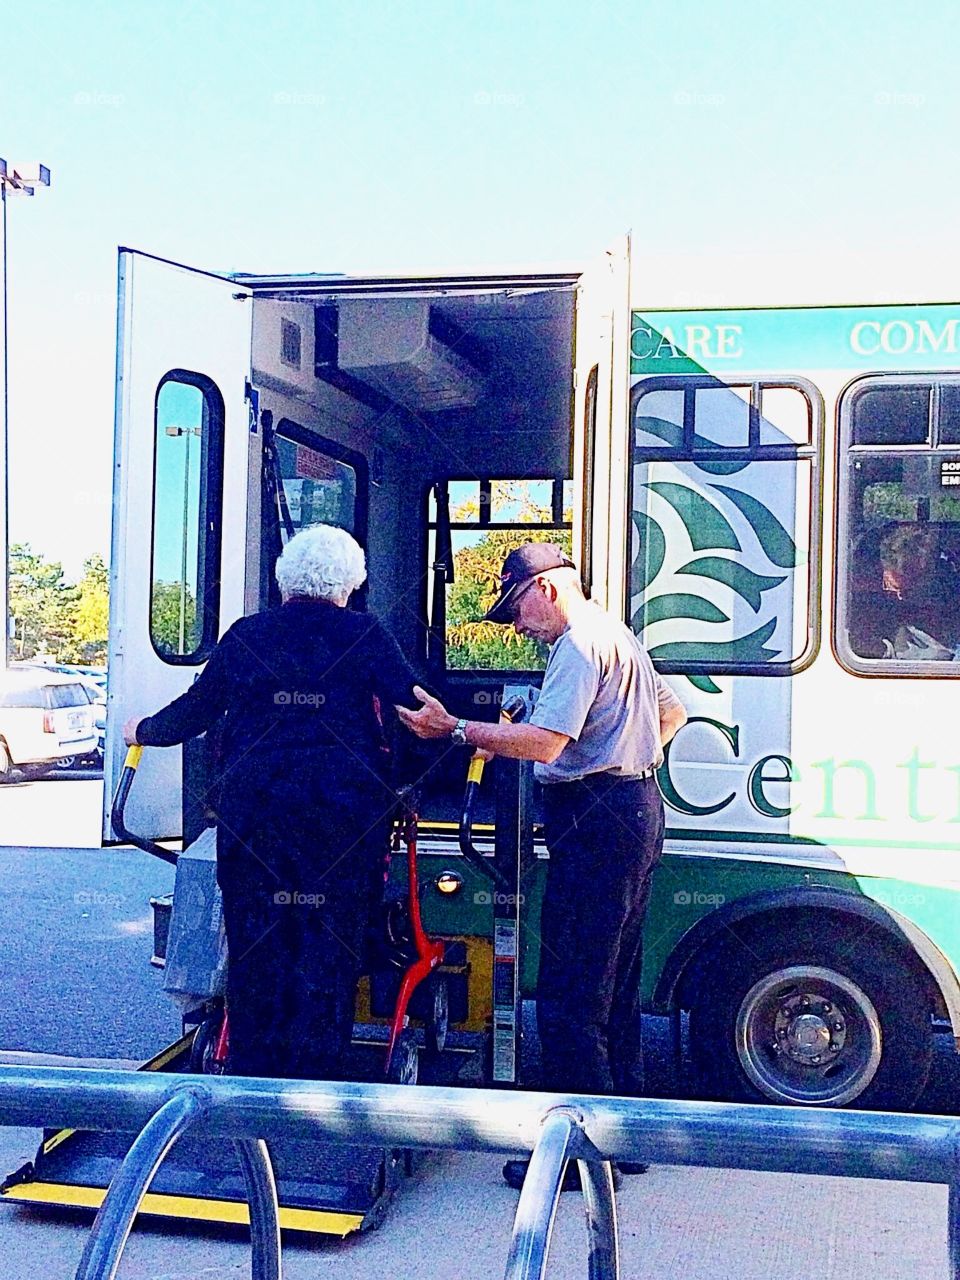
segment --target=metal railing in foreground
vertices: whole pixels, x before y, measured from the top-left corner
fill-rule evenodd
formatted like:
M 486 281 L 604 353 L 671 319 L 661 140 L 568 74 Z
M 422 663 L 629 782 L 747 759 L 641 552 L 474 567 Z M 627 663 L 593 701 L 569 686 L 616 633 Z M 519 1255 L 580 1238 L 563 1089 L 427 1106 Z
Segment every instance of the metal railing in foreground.
M 281 1262 L 277 1196 L 266 1142 L 288 1139 L 511 1154 L 531 1151 L 531 1165 L 519 1201 L 505 1274 L 508 1280 L 532 1280 L 543 1276 L 563 1173 L 569 1158 L 581 1161 L 588 1232 L 590 1280 L 614 1280 L 619 1274 L 616 1211 L 609 1159 L 946 1184 L 949 1188 L 949 1250 L 953 1280 L 960 1280 L 960 1117 L 932 1116 L 425 1087 L 347 1084 L 32 1067 L 4 1066 L 0 1068 L 0 1125 L 127 1131 L 138 1134 L 100 1207 L 76 1275 L 84 1280 L 114 1277 L 137 1209 L 165 1155 L 186 1129 L 236 1144 L 250 1203 L 254 1280 L 280 1280 Z

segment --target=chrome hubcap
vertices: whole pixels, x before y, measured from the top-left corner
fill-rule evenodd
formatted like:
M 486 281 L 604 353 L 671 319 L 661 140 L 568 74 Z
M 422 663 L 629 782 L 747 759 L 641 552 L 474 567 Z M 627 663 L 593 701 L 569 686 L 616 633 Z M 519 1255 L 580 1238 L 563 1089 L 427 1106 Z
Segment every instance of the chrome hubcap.
M 879 1067 L 882 1050 L 882 1033 L 877 1013 L 869 997 L 853 980 L 826 967 L 802 965 L 777 970 L 761 978 L 743 998 L 736 1020 L 736 1052 L 745 1073 L 759 1092 L 778 1102 L 842 1106 L 852 1101 L 867 1088 Z

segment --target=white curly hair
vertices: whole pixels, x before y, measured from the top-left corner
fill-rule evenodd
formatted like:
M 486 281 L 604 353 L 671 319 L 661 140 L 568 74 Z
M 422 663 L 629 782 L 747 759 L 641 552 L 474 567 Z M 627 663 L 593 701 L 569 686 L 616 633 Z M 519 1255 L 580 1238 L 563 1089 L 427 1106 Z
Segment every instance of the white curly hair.
M 305 596 L 344 604 L 349 597 L 366 579 L 366 563 L 363 549 L 347 531 L 332 525 L 319 524 L 300 531 L 288 541 L 276 563 L 275 573 L 282 597 Z

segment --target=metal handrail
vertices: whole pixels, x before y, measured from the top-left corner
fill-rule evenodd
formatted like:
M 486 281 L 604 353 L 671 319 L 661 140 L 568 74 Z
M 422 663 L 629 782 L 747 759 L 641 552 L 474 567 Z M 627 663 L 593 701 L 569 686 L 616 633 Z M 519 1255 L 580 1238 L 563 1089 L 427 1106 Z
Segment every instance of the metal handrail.
M 247 1180 L 255 1247 L 253 1280 L 279 1280 L 279 1231 L 269 1165 L 263 1141 L 291 1140 L 504 1153 L 531 1152 L 531 1166 L 519 1204 L 507 1269 L 508 1280 L 535 1280 L 544 1274 L 550 1231 L 568 1158 L 580 1160 L 590 1241 L 590 1280 L 617 1280 L 616 1213 L 608 1159 L 946 1184 L 949 1194 L 949 1244 L 953 1277 L 960 1280 L 960 1117 L 515 1092 L 226 1077 L 207 1077 L 201 1086 L 180 1075 L 5 1065 L 0 1066 L 0 1125 L 139 1131 L 172 1099 L 178 1100 L 151 1129 L 151 1142 L 134 1143 L 114 1182 L 144 1192 L 164 1152 L 186 1122 L 203 1137 L 239 1140 L 257 1167 Z M 94 1240 L 86 1252 L 106 1261 L 79 1274 L 90 1280 L 113 1275 L 105 1263 L 120 1252 Z M 110 1215 L 100 1213 L 92 1231 L 103 1233 Z
M 143 1198 L 163 1160 L 176 1141 L 206 1107 L 207 1093 L 195 1087 L 180 1089 L 159 1109 L 138 1135 L 113 1180 L 97 1214 L 86 1243 L 76 1275 L 77 1280 L 114 1280 L 128 1236 Z

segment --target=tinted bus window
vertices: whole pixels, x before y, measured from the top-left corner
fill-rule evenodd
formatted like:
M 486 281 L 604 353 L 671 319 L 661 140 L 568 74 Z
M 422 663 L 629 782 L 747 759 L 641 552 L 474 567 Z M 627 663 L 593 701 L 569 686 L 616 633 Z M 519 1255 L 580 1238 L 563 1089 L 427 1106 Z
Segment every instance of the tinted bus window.
M 323 450 L 282 435 L 284 424 L 281 422 L 275 441 L 280 481 L 289 522 L 295 533 L 318 523 L 334 525 L 352 533 L 356 533 L 357 497 L 357 473 L 354 467 Z M 282 525 L 286 534 L 286 521 Z
M 895 676 L 960 675 L 960 455 L 957 408 L 960 377 L 914 377 L 875 375 L 856 381 L 843 395 L 840 406 L 836 645 L 841 660 L 854 671 Z

